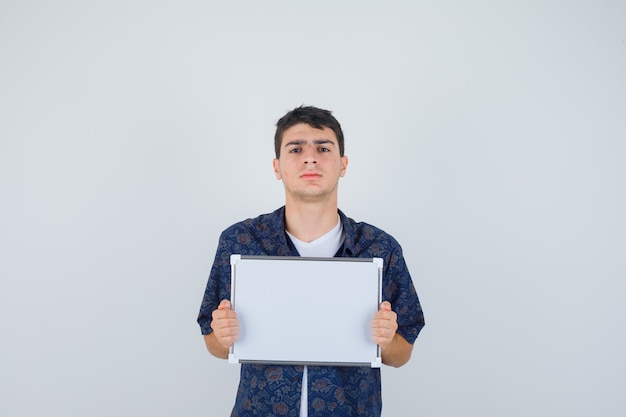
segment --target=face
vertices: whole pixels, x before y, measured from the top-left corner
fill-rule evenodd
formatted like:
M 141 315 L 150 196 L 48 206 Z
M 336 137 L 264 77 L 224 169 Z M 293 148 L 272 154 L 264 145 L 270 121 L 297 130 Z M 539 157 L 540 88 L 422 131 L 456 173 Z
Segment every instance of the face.
M 344 177 L 348 161 L 347 157 L 341 156 L 335 133 L 330 128 L 316 129 L 305 123 L 301 123 L 286 129 L 283 134 L 279 159 L 274 159 L 273 164 L 276 178 L 283 181 L 288 200 L 311 202 L 332 198 L 336 200 L 339 177 Z

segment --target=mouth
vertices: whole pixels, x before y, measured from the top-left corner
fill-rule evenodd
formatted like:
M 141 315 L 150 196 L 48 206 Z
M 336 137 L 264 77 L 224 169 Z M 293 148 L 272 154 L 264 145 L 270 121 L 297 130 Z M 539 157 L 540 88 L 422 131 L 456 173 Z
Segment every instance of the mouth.
M 320 174 L 316 172 L 305 172 L 305 173 L 301 175 L 301 178 L 308 180 L 312 180 L 317 179 L 321 177 L 321 174 Z

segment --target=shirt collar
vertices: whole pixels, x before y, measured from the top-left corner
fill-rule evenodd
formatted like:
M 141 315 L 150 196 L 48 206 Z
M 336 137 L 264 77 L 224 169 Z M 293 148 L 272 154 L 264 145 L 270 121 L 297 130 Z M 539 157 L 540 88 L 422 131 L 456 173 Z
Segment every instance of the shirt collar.
M 288 252 L 293 256 L 297 256 L 298 253 L 290 238 L 287 237 L 285 223 L 285 206 L 283 206 L 274 212 L 273 220 L 271 223 L 270 238 L 284 247 L 288 248 Z M 355 235 L 356 231 L 354 226 L 354 221 L 346 216 L 340 209 L 338 212 L 342 225 L 345 238 L 343 244 L 338 252 L 341 257 L 351 257 L 355 256 L 354 243 Z

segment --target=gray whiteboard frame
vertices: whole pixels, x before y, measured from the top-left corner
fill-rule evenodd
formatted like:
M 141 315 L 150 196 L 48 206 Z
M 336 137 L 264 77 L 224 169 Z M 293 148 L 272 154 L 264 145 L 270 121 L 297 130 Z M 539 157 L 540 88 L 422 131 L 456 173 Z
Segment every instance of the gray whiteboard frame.
M 252 256 L 233 254 L 231 258 L 231 304 L 240 321 L 240 332 L 238 341 L 231 346 L 228 359 L 230 363 L 252 363 L 329 366 L 365 366 L 380 368 L 382 361 L 380 349 L 370 338 L 369 324 L 382 299 L 383 260 L 379 258 L 357 258 L 337 257 L 331 258 Z M 298 298 L 299 304 L 286 315 L 284 311 L 271 315 L 269 320 L 261 320 L 262 315 L 267 318 L 269 308 L 280 309 L 280 299 L 294 304 L 293 290 L 297 292 L 303 288 L 295 288 L 294 272 L 300 279 L 298 287 L 306 287 L 306 297 Z M 333 340 L 332 347 L 324 338 L 301 333 L 301 328 L 311 329 L 319 322 L 324 322 L 324 333 L 340 335 L 340 340 Z M 341 297 L 341 308 L 335 308 L 331 305 L 320 305 L 319 300 Z M 326 274 L 312 276 L 319 269 Z M 300 329 L 293 326 L 294 320 L 301 325 Z M 302 345 L 303 338 L 309 342 Z M 282 353 L 275 352 L 284 348 Z

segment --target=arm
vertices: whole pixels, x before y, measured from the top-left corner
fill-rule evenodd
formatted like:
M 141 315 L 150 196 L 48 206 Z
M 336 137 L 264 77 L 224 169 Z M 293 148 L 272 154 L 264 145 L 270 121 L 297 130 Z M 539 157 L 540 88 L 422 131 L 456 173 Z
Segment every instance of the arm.
M 209 352 L 214 356 L 223 359 L 227 359 L 231 345 L 238 339 L 239 329 L 239 323 L 235 312 L 231 308 L 231 303 L 227 300 L 222 300 L 217 309 L 212 312 L 212 320 L 211 324 L 212 332 L 204 336 L 205 343 Z
M 380 306 L 371 323 L 372 336 L 372 340 L 380 346 L 383 363 L 390 366 L 399 367 L 407 363 L 411 356 L 413 345 L 408 342 L 397 332 L 398 326 L 396 313 L 391 310 L 391 304 L 385 300 Z

